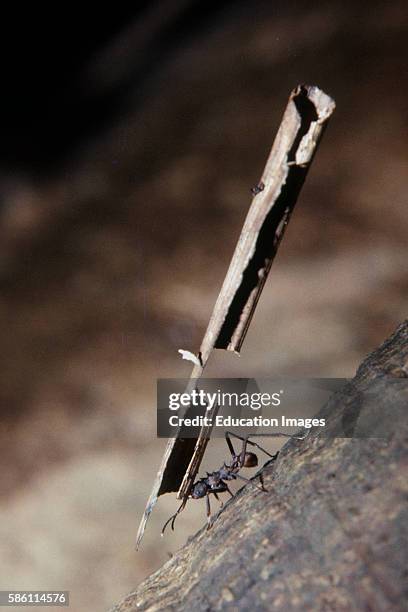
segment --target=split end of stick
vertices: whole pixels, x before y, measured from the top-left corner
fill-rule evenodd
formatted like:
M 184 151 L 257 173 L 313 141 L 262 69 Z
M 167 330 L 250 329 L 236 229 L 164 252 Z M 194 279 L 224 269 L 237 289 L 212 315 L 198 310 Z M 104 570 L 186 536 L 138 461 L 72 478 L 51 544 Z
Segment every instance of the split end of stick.
M 211 323 L 214 339 L 213 348 L 222 349 L 239 353 L 278 248 L 284 234 L 325 127 L 335 108 L 335 101 L 315 85 L 299 85 L 292 91 L 277 135 L 259 183 L 253 190 L 255 197 L 249 210 L 225 280 L 217 301 Z

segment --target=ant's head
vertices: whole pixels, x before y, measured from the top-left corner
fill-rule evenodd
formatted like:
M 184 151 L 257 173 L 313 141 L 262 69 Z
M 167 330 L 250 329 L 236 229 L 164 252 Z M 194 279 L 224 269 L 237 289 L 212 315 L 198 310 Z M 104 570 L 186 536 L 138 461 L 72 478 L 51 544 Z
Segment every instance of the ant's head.
M 191 498 L 196 499 L 203 498 L 207 493 L 208 487 L 206 483 L 204 482 L 200 481 L 195 484 L 194 485 L 191 494 Z
M 258 464 L 258 459 L 256 454 L 251 452 L 246 452 L 245 455 L 243 465 L 245 467 L 256 467 Z

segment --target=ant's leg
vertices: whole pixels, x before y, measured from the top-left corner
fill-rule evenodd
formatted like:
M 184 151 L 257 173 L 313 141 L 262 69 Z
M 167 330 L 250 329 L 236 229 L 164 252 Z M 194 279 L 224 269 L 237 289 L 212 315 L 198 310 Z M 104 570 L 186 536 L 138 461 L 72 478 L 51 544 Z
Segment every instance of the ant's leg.
M 280 432 L 278 433 L 254 433 L 249 435 L 248 438 L 257 437 L 280 437 L 291 438 L 299 440 L 304 440 L 306 436 L 299 436 Z M 255 446 L 261 450 L 270 457 L 272 461 L 276 461 L 280 451 L 277 451 L 273 456 L 269 453 L 262 447 L 258 444 L 248 439 L 247 442 L 249 444 Z
M 250 436 L 243 437 L 230 431 L 226 431 L 225 435 L 228 446 L 232 456 L 236 456 L 235 451 L 230 438 L 232 436 L 242 441 L 243 442 L 242 449 L 240 455 L 240 463 L 242 467 L 244 461 L 246 450 L 246 445 L 249 444 L 258 448 L 264 452 L 267 455 L 272 458 L 274 457 L 267 451 L 259 445 L 257 443 L 253 442 L 248 439 Z
M 258 444 L 249 440 L 249 436 L 250 437 L 257 434 L 250 435 L 243 437 L 228 430 L 225 434 L 226 439 L 231 452 L 231 454 L 235 456 L 235 452 L 233 448 L 232 443 L 230 439 L 230 435 L 242 441 L 243 443 L 241 452 L 239 456 L 240 464 L 242 468 L 244 462 L 247 443 L 258 448 L 267 455 L 272 458 L 275 457 Z M 279 436 L 281 434 L 271 434 Z
M 220 508 L 224 507 L 223 506 L 223 501 L 221 500 L 220 499 L 217 493 L 215 492 L 213 492 L 214 495 L 217 500 L 217 502 L 218 500 L 220 504 Z
M 234 497 L 234 495 L 230 489 L 229 488 L 227 484 L 226 487 L 226 491 L 231 495 L 229 496 Z
M 227 431 L 225 433 L 225 438 L 231 454 L 234 458 L 235 454 L 235 452 L 230 436 L 234 436 L 239 438 L 239 436 L 236 436 L 233 432 Z
M 246 478 L 242 476 L 239 474 L 234 474 L 234 478 L 237 478 L 246 482 L 246 483 L 250 483 L 254 485 L 257 488 L 262 491 L 267 492 L 263 485 L 263 481 L 262 483 L 261 481 L 262 487 L 257 486 L 254 481 Z
M 209 493 L 207 493 L 206 496 L 206 504 L 207 524 L 207 530 L 209 530 L 211 528 L 212 524 L 211 509 L 210 504 Z
M 258 448 L 263 452 L 274 460 L 276 460 L 278 453 L 275 453 L 275 455 L 272 455 L 262 447 L 258 444 L 250 440 L 249 438 L 256 437 L 279 437 L 292 438 L 302 440 L 304 439 L 304 436 L 299 436 L 288 434 L 282 432 L 276 433 L 256 433 L 250 434 L 245 438 L 239 436 L 231 432 L 232 435 L 242 440 L 243 440 L 243 447 L 240 458 L 242 465 L 245 457 L 246 448 L 246 444 L 249 444 Z
M 161 536 L 163 536 L 168 524 L 171 522 L 171 528 L 174 532 L 174 526 L 175 520 L 177 517 L 179 513 L 181 513 L 185 506 L 188 499 L 184 499 L 181 504 L 179 508 L 177 510 L 166 522 L 163 527 L 161 532 Z
M 232 498 L 233 497 L 235 496 L 229 488 L 227 484 L 226 486 L 226 492 L 228 492 Z M 221 499 L 220 503 L 220 507 L 223 508 L 224 504 L 224 503 Z M 213 493 L 217 500 L 219 500 L 219 498 L 218 496 L 215 492 Z
M 244 463 L 246 451 L 246 448 L 248 441 L 248 437 L 243 437 L 231 431 L 225 431 L 225 437 L 231 453 L 232 457 L 237 457 L 232 442 L 230 438 L 231 436 L 242 441 L 242 449 L 239 455 L 239 464 L 241 468 Z M 249 442 L 251 444 L 254 446 L 259 446 L 255 443 Z M 268 454 L 270 453 L 265 453 Z
M 307 434 L 303 435 L 287 434 L 282 432 L 274 433 L 264 432 L 266 433 L 255 433 L 249 434 L 248 438 L 249 437 L 282 437 L 291 438 L 300 440 L 304 440 Z M 256 443 L 251 443 L 254 444 Z

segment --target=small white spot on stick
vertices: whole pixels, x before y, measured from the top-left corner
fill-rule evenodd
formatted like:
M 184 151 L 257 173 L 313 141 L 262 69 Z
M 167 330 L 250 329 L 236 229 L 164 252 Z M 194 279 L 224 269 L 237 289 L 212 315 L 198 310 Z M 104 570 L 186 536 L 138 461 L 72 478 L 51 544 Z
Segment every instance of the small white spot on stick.
M 195 365 L 200 366 L 201 364 L 197 356 L 191 352 L 187 350 L 179 349 L 178 351 L 181 355 L 183 360 L 184 359 L 190 361 L 195 364 Z

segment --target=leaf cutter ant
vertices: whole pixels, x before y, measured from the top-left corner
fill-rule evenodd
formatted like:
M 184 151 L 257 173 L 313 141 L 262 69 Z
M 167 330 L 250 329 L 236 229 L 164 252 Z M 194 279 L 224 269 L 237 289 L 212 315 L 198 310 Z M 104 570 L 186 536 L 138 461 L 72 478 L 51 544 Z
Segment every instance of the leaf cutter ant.
M 189 496 L 184 499 L 175 513 L 167 520 L 162 529 L 161 533 L 162 537 L 169 523 L 173 531 L 176 517 L 181 513 L 189 499 L 199 499 L 206 497 L 207 530 L 211 528 L 213 521 L 211 514 L 210 497 L 211 493 L 219 501 L 218 493 L 228 492 L 232 498 L 234 495 L 229 488 L 227 482 L 238 479 L 242 480 L 248 483 L 253 483 L 261 491 L 267 492 L 264 483 L 262 473 L 259 474 L 260 486 L 256 485 L 253 481 L 239 474 L 242 468 L 250 468 L 258 466 L 258 456 L 253 452 L 247 451 L 247 444 L 259 449 L 270 457 L 270 461 L 276 461 L 279 451 L 272 455 L 257 443 L 250 440 L 249 438 L 256 437 L 285 437 L 303 440 L 305 436 L 299 436 L 282 433 L 257 433 L 251 434 L 245 437 L 240 436 L 230 431 L 226 431 L 225 437 L 231 456 L 231 460 L 229 464 L 223 463 L 220 469 L 211 473 L 207 472 L 207 476 L 199 479 L 192 487 Z M 242 447 L 240 452 L 236 453 L 231 439 L 232 437 L 242 441 Z

